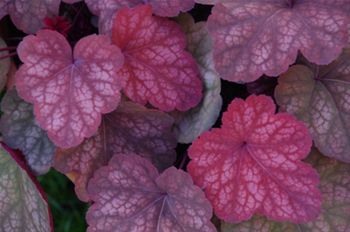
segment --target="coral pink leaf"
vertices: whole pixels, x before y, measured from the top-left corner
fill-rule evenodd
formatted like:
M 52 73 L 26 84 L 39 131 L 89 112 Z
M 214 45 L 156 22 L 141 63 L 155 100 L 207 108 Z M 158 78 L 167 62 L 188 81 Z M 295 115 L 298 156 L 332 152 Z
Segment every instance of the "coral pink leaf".
M 105 33 L 109 34 L 111 31 L 114 18 L 117 11 L 118 10 L 124 7 L 134 7 L 143 4 L 147 1 L 141 0 L 98 0 L 100 1 L 92 0 L 85 0 L 85 1 L 89 8 L 94 14 L 99 16 L 99 29 L 101 33 Z M 167 17 L 172 17 L 177 15 L 181 12 L 187 11 L 193 8 L 194 4 L 194 0 L 149 0 L 148 3 L 152 5 L 153 11 L 156 15 Z
M 26 231 L 31 232 L 46 232 L 53 231 L 52 220 L 46 197 L 36 180 L 26 168 L 24 164 L 20 158 L 20 154 L 11 150 L 5 145 L 1 144 L 0 147 L 0 204 L 0 231 L 5 232 L 22 232 Z
M 152 105 L 164 111 L 171 111 L 175 109 L 185 111 L 197 105 L 202 97 L 202 86 L 199 76 L 199 71 L 196 63 L 193 57 L 189 53 L 185 51 L 186 43 L 186 37 L 180 27 L 176 23 L 164 18 L 152 16 L 152 8 L 148 5 L 142 5 L 132 9 L 124 8 L 117 12 L 113 29 L 112 41 L 120 48 L 125 56 L 125 64 L 118 73 L 127 81 L 123 92 L 131 99 L 141 104 L 145 104 L 148 102 Z
M 26 37 L 20 44 L 18 48 L 18 55 L 24 64 L 19 69 L 16 74 L 16 84 L 19 95 L 25 100 L 34 104 L 34 111 L 36 119 L 41 127 L 47 131 L 50 138 L 58 147 L 67 148 L 79 145 L 85 137 L 90 137 L 96 132 L 101 120 L 101 113 L 108 113 L 115 109 L 119 103 L 121 83 L 117 73 L 123 62 L 123 56 L 118 48 L 110 43 L 108 37 L 104 36 L 91 35 L 80 40 L 75 47 L 73 56 L 70 46 L 64 37 L 57 32 L 48 30 L 40 30 L 36 36 L 31 35 Z
M 339 232 L 350 231 L 350 165 L 327 158 L 322 156 L 315 148 L 308 157 L 306 161 L 312 164 L 320 174 L 320 189 L 323 201 L 321 214 L 317 219 L 307 223 L 299 224 L 276 222 L 269 220 L 264 217 L 258 216 L 248 221 L 238 224 L 223 223 L 221 227 L 222 232 L 244 231 L 245 232 L 282 232 L 308 231 L 313 232 L 325 231 Z
M 75 185 L 75 189 L 79 198 L 84 201 L 90 200 L 86 193 L 86 186 L 88 181 L 96 170 L 102 166 L 107 164 L 113 155 L 134 153 L 141 155 L 151 161 L 161 170 L 162 170 L 172 165 L 175 159 L 175 149 L 177 142 L 174 134 L 171 132 L 173 124 L 173 119 L 165 113 L 155 110 L 151 110 L 131 102 L 123 102 L 116 111 L 103 116 L 102 123 L 96 135 L 86 140 L 79 146 L 75 148 L 66 150 L 60 150 L 56 153 L 54 167 L 72 178 Z
M 88 187 L 88 191 L 91 196 L 94 203 L 90 208 L 87 214 L 87 221 L 89 225 L 88 232 L 108 232 L 117 231 L 122 232 L 139 231 L 148 232 L 161 231 L 184 232 L 204 232 L 215 231 L 215 227 L 211 224 L 210 219 L 212 215 L 212 210 L 209 202 L 200 188 L 194 185 L 190 176 L 185 172 L 172 167 L 166 169 L 163 173 L 159 175 L 157 170 L 149 161 L 134 155 L 121 155 L 115 157 L 110 161 L 108 166 L 103 167 L 98 170 L 90 181 Z
M 13 22 L 17 28 L 27 33 L 35 33 L 42 28 L 43 24 L 43 18 L 48 17 L 59 14 L 59 8 L 61 0 L 0 0 L 0 19 L 7 14 L 9 14 Z
M 300 161 L 307 156 L 312 144 L 311 137 L 303 123 L 299 122 L 292 116 L 285 113 L 275 114 L 275 106 L 271 98 L 264 96 L 256 96 L 252 95 L 246 101 L 239 99 L 233 101 L 224 115 L 222 128 L 203 133 L 199 139 L 195 140 L 189 150 L 189 156 L 191 160 L 188 166 L 188 170 L 197 184 L 205 189 L 206 195 L 211 202 L 218 217 L 229 222 L 238 222 L 249 219 L 256 212 L 275 220 L 287 220 L 295 223 L 308 221 L 316 218 L 320 214 L 321 197 L 317 186 L 319 178 L 315 170 L 311 166 Z
M 315 142 L 316 147 L 325 155 L 346 162 L 350 163 L 350 110 L 349 106 L 350 102 L 350 49 L 345 49 L 342 55 L 335 61 L 329 65 L 325 66 L 317 66 L 312 64 L 304 65 L 297 65 L 293 66 L 278 79 L 278 85 L 275 91 L 276 100 L 280 107 L 280 111 L 285 111 L 294 115 L 307 124 Z
M 276 76 L 287 70 L 288 66 L 294 62 L 299 49 L 309 61 L 319 64 L 328 64 L 336 58 L 347 44 L 348 38 L 347 28 L 350 23 L 350 18 L 344 6 L 350 4 L 348 0 L 307 0 L 303 1 L 283 0 L 223 0 L 214 7 L 208 22 L 208 28 L 214 40 L 214 58 L 217 69 L 224 79 L 237 82 L 250 82 L 255 80 L 263 74 L 270 76 Z

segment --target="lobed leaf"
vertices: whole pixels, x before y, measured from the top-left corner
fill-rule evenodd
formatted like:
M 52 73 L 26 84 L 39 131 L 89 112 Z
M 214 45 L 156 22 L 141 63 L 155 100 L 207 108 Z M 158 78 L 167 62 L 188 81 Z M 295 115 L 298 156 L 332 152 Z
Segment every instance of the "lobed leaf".
M 46 132 L 41 129 L 37 124 L 34 117 L 32 105 L 25 102 L 18 96 L 16 90 L 14 89 L 8 91 L 1 101 L 1 109 L 3 113 L 0 120 L 0 130 L 4 142 L 9 146 L 15 149 L 18 149 L 22 151 L 29 166 L 36 174 L 45 174 L 50 168 L 52 166 L 53 156 L 55 152 L 55 145 L 48 139 Z
M 107 165 L 108 161 L 115 155 L 132 153 L 140 155 L 150 160 L 161 170 L 162 170 L 172 165 L 176 157 L 175 148 L 177 143 L 174 135 L 171 131 L 173 123 L 173 119 L 164 113 L 156 110 L 151 110 L 131 102 L 123 102 L 116 111 L 103 116 L 102 123 L 96 135 L 84 141 L 80 146 L 66 150 L 60 150 L 56 153 L 54 167 L 60 171 L 69 175 L 75 184 L 75 190 L 80 200 L 89 201 L 90 199 L 86 192 L 87 183 L 97 169 L 104 165 Z
M 198 63 L 203 83 L 204 83 L 204 95 L 200 104 L 194 108 L 186 112 L 176 112 L 172 114 L 176 119 L 176 124 L 174 128 L 180 143 L 190 143 L 195 139 L 203 132 L 211 128 L 215 123 L 220 113 L 222 102 L 222 98 L 220 94 L 221 86 L 220 78 L 215 69 L 212 57 L 212 42 L 209 36 L 204 22 L 194 23 L 192 16 L 184 14 L 177 18 L 177 20 L 187 35 L 187 49 L 194 57 Z
M 309 63 L 309 66 L 301 65 L 296 65 L 292 67 L 278 79 L 278 85 L 275 90 L 275 97 L 281 111 L 286 111 L 292 114 L 307 124 L 315 142 L 316 147 L 325 155 L 346 162 L 350 162 L 350 110 L 349 106 L 350 102 L 350 71 L 350 49 L 346 49 L 338 59 L 329 65 L 325 66 L 316 66 Z
M 168 17 L 172 17 L 177 16 L 180 12 L 184 12 L 189 10 L 194 7 L 194 0 L 151 0 L 147 1 L 141 0 L 102 0 L 98 1 L 92 0 L 84 0 L 92 13 L 99 16 L 99 29 L 100 33 L 105 34 L 110 34 L 112 29 L 113 23 L 115 19 L 117 11 L 123 8 L 128 7 L 135 7 L 147 3 L 151 5 L 155 14 L 161 16 Z
M 281 0 L 221 0 L 214 7 L 208 21 L 208 29 L 214 41 L 214 58 L 217 70 L 223 79 L 236 82 L 250 82 L 258 79 L 261 75 L 276 76 L 286 71 L 295 60 L 299 50 L 309 61 L 319 64 L 328 64 L 340 55 L 343 48 L 347 45 L 348 37 L 348 25 L 350 25 L 350 18 L 346 10 L 350 4 L 349 0 L 307 0 L 303 1 Z
M 210 204 L 201 189 L 193 184 L 191 177 L 185 172 L 172 167 L 168 168 L 160 176 L 156 169 L 149 161 L 134 155 L 121 155 L 115 157 L 110 161 L 108 166 L 103 167 L 97 171 L 89 183 L 88 191 L 94 203 L 90 208 L 87 214 L 87 220 L 89 225 L 88 232 L 111 232 L 117 230 L 121 232 L 138 231 L 150 232 L 157 231 L 190 232 L 203 232 L 216 231 L 214 225 L 209 221 L 212 214 L 212 210 Z
M 81 40 L 76 44 L 73 55 L 70 46 L 64 37 L 57 32 L 48 30 L 40 30 L 36 36 L 32 35 L 25 37 L 18 47 L 18 55 L 24 64 L 19 69 L 16 74 L 16 84 L 19 95 L 25 100 L 34 104 L 34 113 L 39 125 L 48 132 L 49 137 L 58 147 L 67 148 L 77 146 L 87 137 L 91 136 L 96 132 L 101 121 L 101 114 L 113 111 L 119 104 L 122 82 L 118 75 L 118 71 L 123 63 L 123 56 L 118 47 L 111 45 L 108 36 L 89 35 Z
M 266 215 L 270 219 L 281 221 L 288 221 L 296 223 L 305 222 L 315 219 L 320 214 L 321 197 L 318 189 L 319 177 L 316 171 L 301 161 L 309 153 L 312 142 L 311 137 L 303 123 L 298 121 L 290 115 L 283 113 L 275 114 L 275 106 L 271 98 L 264 96 L 256 96 L 252 95 L 245 101 L 238 99 L 233 100 L 228 109 L 223 116 L 223 123 L 220 129 L 214 129 L 201 135 L 190 147 L 188 153 L 191 160 L 187 168 L 197 185 L 205 189 L 206 195 L 213 206 L 215 214 L 223 220 L 235 223 L 250 219 L 255 213 Z
M 313 165 L 320 174 L 320 192 L 321 190 L 323 200 L 321 214 L 317 219 L 311 222 L 303 224 L 296 224 L 276 222 L 269 220 L 262 216 L 258 216 L 248 221 L 238 224 L 223 223 L 221 228 L 223 232 L 272 232 L 278 232 L 282 231 L 289 232 L 297 232 L 301 231 L 310 232 L 341 232 L 350 230 L 350 165 L 343 163 L 324 157 L 323 157 L 315 148 L 306 160 Z
M 0 153 L 0 231 L 9 232 L 44 232 L 53 231 L 51 225 L 51 221 L 48 204 L 45 199 L 39 186 L 29 175 L 24 168 L 22 163 L 16 163 L 18 155 L 5 146 L 1 144 Z
M 125 57 L 125 62 L 118 74 L 126 81 L 126 85 L 123 90 L 126 95 L 132 100 L 138 103 L 145 105 L 147 102 L 163 111 L 171 111 L 176 109 L 181 111 L 185 111 L 197 105 L 201 99 L 202 95 L 202 86 L 199 76 L 199 71 L 196 62 L 189 53 L 185 51 L 186 43 L 186 38 L 180 27 L 176 23 L 164 18 L 152 16 L 152 8 L 148 5 L 142 5 L 131 9 L 125 8 L 118 11 L 116 16 L 112 34 L 112 39 L 113 43 L 120 47 Z

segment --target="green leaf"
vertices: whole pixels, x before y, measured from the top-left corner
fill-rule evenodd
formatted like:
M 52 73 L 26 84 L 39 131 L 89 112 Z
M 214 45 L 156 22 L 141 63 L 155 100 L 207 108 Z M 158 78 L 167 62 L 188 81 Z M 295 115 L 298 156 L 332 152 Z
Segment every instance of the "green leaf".
M 48 205 L 39 189 L 39 185 L 30 177 L 26 170 L 23 169 L 24 166 L 22 161 L 17 162 L 13 159 L 19 160 L 18 154 L 15 153 L 9 149 L 2 145 L 0 149 L 0 227 L 0 231 L 9 232 L 49 232 L 51 227 L 50 217 Z
M 190 143 L 205 131 L 206 131 L 212 127 L 218 118 L 222 104 L 222 99 L 220 95 L 221 87 L 220 78 L 214 67 L 212 52 L 212 42 L 210 38 L 204 22 L 195 23 L 192 17 L 188 14 L 183 14 L 178 17 L 177 21 L 179 22 L 186 34 L 187 38 L 187 49 L 194 57 L 198 63 L 202 79 L 204 83 L 204 97 L 198 106 L 184 113 L 182 112 L 175 112 L 173 115 L 176 120 L 175 130 L 177 134 L 179 143 Z
M 0 59 L 0 92 L 5 86 L 7 81 L 7 77 L 8 73 L 10 70 L 10 58 L 6 58 L 4 59 Z M 4 48 L 8 47 L 7 46 L 4 40 L 0 37 L 0 49 Z M 8 51 L 0 51 L 0 57 L 2 57 L 8 55 Z

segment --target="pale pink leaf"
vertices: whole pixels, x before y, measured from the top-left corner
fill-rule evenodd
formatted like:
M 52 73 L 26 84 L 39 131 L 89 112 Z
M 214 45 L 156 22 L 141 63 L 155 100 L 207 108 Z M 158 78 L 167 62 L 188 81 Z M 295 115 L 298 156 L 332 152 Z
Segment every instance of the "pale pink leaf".
M 239 222 L 249 219 L 256 213 L 262 214 L 274 220 L 297 222 L 306 222 L 314 219 L 320 214 L 321 196 L 317 187 L 319 180 L 318 173 L 309 165 L 300 161 L 305 158 L 310 150 L 312 143 L 311 137 L 303 123 L 298 121 L 292 116 L 285 113 L 275 114 L 275 106 L 271 98 L 264 96 L 256 96 L 252 95 L 246 101 L 239 99 L 233 100 L 223 118 L 223 124 L 220 129 L 216 128 L 202 134 L 191 146 L 188 153 L 191 160 L 187 168 L 195 183 L 204 189 L 213 206 L 215 214 L 220 218 L 229 222 Z
M 134 155 L 121 155 L 115 157 L 110 161 L 108 166 L 103 167 L 97 171 L 89 183 L 88 191 L 91 196 L 94 203 L 90 208 L 87 214 L 87 221 L 89 225 L 88 232 L 112 232 L 117 230 L 121 232 L 139 231 L 148 232 L 160 231 L 183 232 L 214 232 L 215 228 L 210 221 L 212 214 L 212 210 L 210 204 L 201 189 L 193 184 L 191 177 L 185 172 L 172 167 L 168 168 L 160 176 L 156 169 L 149 161 Z
M 18 55 L 24 64 L 19 69 L 16 74 L 16 85 L 19 95 L 27 101 L 34 104 L 34 111 L 36 119 L 41 127 L 47 131 L 50 138 L 58 147 L 67 148 L 79 145 L 84 138 L 92 136 L 96 132 L 101 120 L 101 114 L 113 111 L 119 105 L 121 82 L 117 72 L 123 63 L 123 56 L 118 48 L 110 43 L 109 38 L 105 36 L 91 35 L 80 40 L 75 47 L 73 53 L 66 39 L 58 32 L 47 30 L 41 30 L 35 35 L 27 36 L 20 44 L 18 48 Z

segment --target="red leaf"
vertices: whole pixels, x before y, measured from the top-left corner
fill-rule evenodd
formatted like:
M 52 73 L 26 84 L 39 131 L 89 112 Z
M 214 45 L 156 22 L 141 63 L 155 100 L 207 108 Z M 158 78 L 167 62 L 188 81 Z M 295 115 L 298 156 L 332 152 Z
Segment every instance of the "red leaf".
M 87 214 L 87 220 L 89 225 L 88 232 L 110 232 L 118 230 L 120 232 L 141 231 L 145 232 L 164 231 L 180 232 L 185 231 L 197 232 L 216 231 L 210 220 L 212 214 L 212 210 L 210 204 L 201 189 L 194 185 L 190 176 L 186 173 L 173 167 L 166 170 L 160 175 L 153 165 L 148 161 L 140 157 L 133 155 L 116 156 L 110 161 L 109 165 L 98 170 L 89 183 L 88 190 L 94 202 Z
M 85 0 L 85 1 L 89 8 L 94 14 L 99 16 L 99 29 L 101 33 L 111 33 L 112 26 L 117 10 L 118 10 L 124 7 L 134 7 L 143 4 L 147 2 L 153 6 L 153 12 L 157 15 L 167 17 L 172 17 L 177 15 L 181 12 L 188 11 L 194 7 L 194 0 L 151 0 L 147 1 L 141 0 L 98 0 L 100 1 L 92 0 Z
M 202 85 L 199 76 L 199 71 L 194 59 L 189 53 L 185 51 L 186 43 L 186 36 L 177 24 L 167 19 L 153 16 L 151 7 L 147 5 L 142 5 L 132 9 L 125 8 L 118 11 L 113 29 L 112 39 L 115 44 L 122 49 L 125 58 L 125 62 L 119 73 L 126 81 L 124 92 L 130 99 L 141 104 L 145 104 L 148 102 L 154 106 L 164 111 L 170 111 L 177 109 L 181 111 L 185 111 L 197 105 L 201 98 Z
M 86 186 L 88 181 L 96 170 L 102 166 L 107 164 L 113 155 L 134 153 L 141 155 L 150 160 L 161 170 L 166 168 L 173 164 L 176 154 L 175 155 L 176 140 L 175 136 L 171 131 L 174 122 L 172 118 L 165 113 L 155 110 L 151 110 L 131 102 L 124 102 L 112 113 L 103 116 L 102 123 L 96 135 L 86 140 L 79 146 L 75 148 L 66 150 L 61 150 L 56 153 L 54 167 L 60 171 L 67 174 L 75 184 L 75 189 L 78 196 L 81 200 L 86 201 L 90 200 L 86 192 Z
M 348 38 L 347 28 L 350 23 L 348 13 L 343 7 L 349 5 L 349 0 L 308 0 L 304 1 L 268 0 L 254 0 L 250 1 L 242 0 L 223 0 L 214 7 L 208 22 L 209 31 L 214 39 L 214 57 L 217 69 L 224 79 L 237 82 L 250 82 L 255 80 L 263 74 L 271 76 L 276 76 L 287 70 L 288 66 L 295 61 L 299 49 L 309 61 L 319 64 L 328 64 L 338 56 L 347 44 Z
M 205 188 L 206 195 L 213 205 L 216 215 L 222 219 L 232 222 L 238 222 L 249 219 L 255 213 L 261 213 L 274 220 L 287 220 L 293 222 L 305 222 L 316 218 L 320 212 L 321 198 L 317 185 L 319 181 L 319 176 L 311 166 L 300 161 L 307 156 L 312 144 L 311 136 L 304 125 L 292 116 L 285 113 L 275 114 L 275 106 L 271 98 L 264 96 L 256 96 L 252 95 L 245 101 L 238 99 L 233 101 L 224 115 L 222 129 L 213 129 L 209 132 L 204 133 L 200 138 L 195 141 L 189 149 L 189 157 L 192 159 L 189 164 L 188 169 L 196 184 Z
M 76 146 L 82 142 L 85 137 L 90 137 L 96 132 L 101 120 L 101 113 L 107 113 L 115 109 L 119 103 L 121 85 L 117 73 L 123 62 L 123 57 L 118 48 L 110 43 L 109 39 L 105 36 L 91 35 L 80 40 L 75 47 L 73 56 L 70 46 L 64 37 L 57 32 L 48 30 L 38 31 L 37 36 L 30 35 L 24 38 L 18 48 L 18 55 L 24 63 L 16 73 L 16 85 L 20 96 L 27 101 L 34 104 L 34 112 L 39 125 L 48 132 L 50 139 L 58 146 L 64 148 Z
M 51 18 L 47 17 L 44 19 L 45 29 L 55 30 L 64 36 L 67 37 L 68 32 L 71 27 L 72 26 L 70 21 L 66 18 L 62 16 L 56 16 Z

